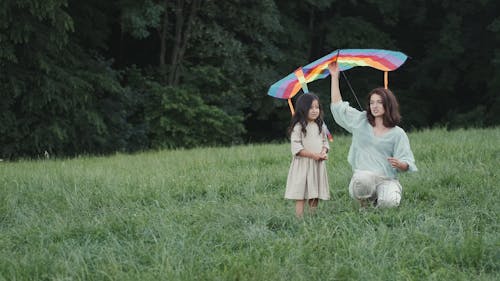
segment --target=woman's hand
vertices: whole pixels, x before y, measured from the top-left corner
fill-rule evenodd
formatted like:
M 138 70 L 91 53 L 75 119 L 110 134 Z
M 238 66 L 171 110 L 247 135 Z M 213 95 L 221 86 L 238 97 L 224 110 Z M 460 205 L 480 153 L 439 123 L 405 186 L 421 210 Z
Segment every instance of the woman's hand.
M 328 67 L 330 74 L 333 78 L 338 78 L 339 72 L 339 68 L 337 62 L 333 62 L 329 64 Z
M 405 162 L 400 161 L 397 159 L 393 157 L 389 157 L 388 160 L 393 168 L 399 169 L 399 170 L 403 171 L 407 171 L 409 168 L 409 164 Z
M 331 77 L 331 103 L 335 104 L 342 101 L 342 98 L 340 93 L 339 82 L 339 73 L 340 71 L 337 62 L 333 62 L 328 65 L 328 67 Z

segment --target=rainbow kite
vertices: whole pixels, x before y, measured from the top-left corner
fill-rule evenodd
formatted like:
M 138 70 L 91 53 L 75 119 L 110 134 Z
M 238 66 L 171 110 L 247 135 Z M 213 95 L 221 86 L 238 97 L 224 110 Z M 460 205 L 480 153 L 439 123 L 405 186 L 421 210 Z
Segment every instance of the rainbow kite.
M 323 79 L 329 75 L 328 65 L 335 61 L 338 63 L 340 71 L 344 71 L 357 66 L 368 66 L 385 72 L 385 86 L 387 89 L 387 72 L 395 70 L 403 64 L 406 60 L 407 56 L 400 52 L 377 49 L 339 49 L 305 66 L 297 68 L 297 70 L 275 83 L 269 88 L 268 95 L 278 98 L 285 99 L 289 99 L 296 95 L 301 88 L 304 88 L 304 92 L 307 93 L 307 84 L 318 79 Z
M 307 83 L 329 76 L 328 65 L 333 62 L 337 62 L 340 71 L 344 71 L 357 66 L 368 66 L 379 70 L 384 71 L 384 85 L 386 89 L 388 85 L 388 71 L 393 71 L 400 67 L 406 60 L 407 56 L 400 52 L 378 49 L 340 49 L 334 51 L 327 55 L 305 66 L 300 67 L 290 74 L 272 85 L 268 91 L 268 95 L 278 98 L 284 99 L 288 99 L 290 110 L 293 116 L 294 111 L 291 99 L 302 89 L 304 93 L 309 93 Z M 330 140 L 333 139 L 326 125 L 324 127 Z

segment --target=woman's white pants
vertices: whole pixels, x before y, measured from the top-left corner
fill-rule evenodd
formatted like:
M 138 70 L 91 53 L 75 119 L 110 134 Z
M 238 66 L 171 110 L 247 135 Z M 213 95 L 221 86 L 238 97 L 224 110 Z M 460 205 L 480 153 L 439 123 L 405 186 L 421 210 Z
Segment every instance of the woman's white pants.
M 349 193 L 351 197 L 360 200 L 369 200 L 377 202 L 377 207 L 397 207 L 400 203 L 402 192 L 402 187 L 398 180 L 381 176 L 369 171 L 356 170 L 353 175 L 349 187 Z

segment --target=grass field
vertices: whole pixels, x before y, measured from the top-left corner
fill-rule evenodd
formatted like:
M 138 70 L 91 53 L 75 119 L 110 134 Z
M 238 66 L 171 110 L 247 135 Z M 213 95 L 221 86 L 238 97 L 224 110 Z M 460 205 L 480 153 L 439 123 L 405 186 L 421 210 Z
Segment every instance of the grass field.
M 447 131 L 443 129 L 426 130 L 409 134 L 419 173 L 401 175 L 404 192 L 401 207 L 394 209 L 369 209 L 361 213 L 348 196 L 347 188 L 351 173 L 346 159 L 350 136 L 339 136 L 334 141 L 328 162 L 332 200 L 320 202 L 318 212 L 299 221 L 294 216 L 294 202 L 283 199 L 285 183 L 291 157 L 289 143 L 150 152 L 131 155 L 119 154 L 107 157 L 84 157 L 69 159 L 9 162 L 0 162 L 0 280 L 500 280 L 500 274 L 500 172 L 500 128 Z

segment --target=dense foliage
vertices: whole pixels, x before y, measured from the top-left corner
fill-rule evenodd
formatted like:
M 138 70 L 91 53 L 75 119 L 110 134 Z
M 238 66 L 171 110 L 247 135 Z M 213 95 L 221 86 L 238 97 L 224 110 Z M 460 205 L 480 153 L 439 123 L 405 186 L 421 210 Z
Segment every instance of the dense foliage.
M 190 147 L 202 145 L 223 145 L 241 142 L 282 139 L 290 116 L 285 102 L 266 96 L 268 86 L 297 67 L 339 48 L 379 48 L 399 50 L 412 57 L 403 67 L 390 75 L 390 86 L 400 98 L 406 128 L 419 128 L 437 125 L 453 127 L 487 126 L 500 124 L 500 18 L 498 1 L 439 1 L 423 0 L 410 3 L 395 0 L 383 1 L 368 0 L 358 1 L 313 0 L 303 1 L 261 0 L 246 1 L 238 0 L 121 0 L 117 1 L 31 0 L 3 0 L 0 4 L 0 150 L 1 158 L 35 157 L 46 151 L 51 154 L 69 155 L 131 151 L 163 147 Z M 360 98 L 371 88 L 381 84 L 381 73 L 368 69 L 355 69 L 346 74 Z M 328 104 L 328 80 L 310 86 Z M 352 96 L 345 82 L 341 82 L 345 98 L 349 100 Z

